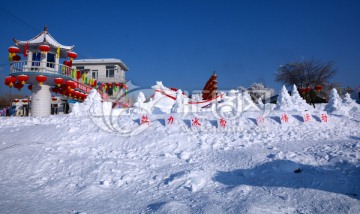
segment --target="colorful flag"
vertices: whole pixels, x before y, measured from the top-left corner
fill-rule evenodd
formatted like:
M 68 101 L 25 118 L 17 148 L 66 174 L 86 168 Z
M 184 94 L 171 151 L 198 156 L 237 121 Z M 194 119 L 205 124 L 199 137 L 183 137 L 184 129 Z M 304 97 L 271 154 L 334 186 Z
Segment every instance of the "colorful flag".
M 56 56 L 56 58 L 60 58 L 60 46 L 58 46 Z
M 24 52 L 23 53 L 24 57 L 27 57 L 28 43 L 29 42 L 27 42 L 24 48 Z

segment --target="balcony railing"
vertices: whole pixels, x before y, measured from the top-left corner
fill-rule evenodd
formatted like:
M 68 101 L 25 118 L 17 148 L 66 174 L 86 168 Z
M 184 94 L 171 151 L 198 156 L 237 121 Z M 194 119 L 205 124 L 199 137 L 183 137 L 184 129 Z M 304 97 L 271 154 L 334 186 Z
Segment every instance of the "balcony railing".
M 47 62 L 35 61 L 20 61 L 16 62 L 12 62 L 10 65 L 10 73 L 27 72 L 34 72 L 47 73 L 63 75 L 70 77 L 71 77 L 71 68 L 65 65 Z

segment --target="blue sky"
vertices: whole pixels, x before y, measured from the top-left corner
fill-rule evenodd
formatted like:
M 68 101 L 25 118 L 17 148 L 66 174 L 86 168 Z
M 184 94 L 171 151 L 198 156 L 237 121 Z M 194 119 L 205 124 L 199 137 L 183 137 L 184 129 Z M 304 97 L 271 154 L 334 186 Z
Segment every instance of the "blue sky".
M 7 48 L 13 44 L 12 38 L 27 40 L 38 34 L 46 24 L 51 35 L 64 45 L 75 45 L 74 51 L 78 53 L 80 58 L 118 58 L 124 61 L 130 69 L 126 76 L 136 84 L 145 87 L 153 85 L 160 79 L 166 86 L 190 90 L 202 88 L 214 70 L 218 72 L 218 85 L 220 89 L 229 89 L 241 86 L 249 86 L 254 82 L 261 82 L 279 91 L 281 84 L 274 81 L 274 75 L 279 65 L 293 61 L 314 58 L 326 61 L 333 60 L 339 72 L 332 80 L 346 86 L 354 87 L 360 85 L 360 1 L 354 0 L 237 0 L 141 0 L 97 1 L 93 3 L 86 1 L 20 1 L 4 1 L 0 2 L 1 44 L 0 51 L 1 79 L 8 75 Z M 1 91 L 7 90 L 2 82 L 0 87 Z

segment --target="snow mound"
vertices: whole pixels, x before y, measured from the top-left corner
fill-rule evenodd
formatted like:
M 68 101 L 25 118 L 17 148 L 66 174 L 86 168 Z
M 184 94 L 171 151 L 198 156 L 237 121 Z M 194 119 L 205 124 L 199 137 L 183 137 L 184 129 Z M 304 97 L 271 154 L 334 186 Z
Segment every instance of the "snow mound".
M 346 93 L 344 98 L 343 99 L 343 105 L 346 110 L 350 112 L 351 111 L 356 111 L 360 109 L 359 103 L 358 105 L 355 100 L 352 99 L 349 93 Z
M 97 91 L 96 89 L 92 89 L 87 97 L 83 103 L 75 103 L 72 109 L 71 115 L 75 116 L 79 116 L 100 115 L 104 115 L 104 114 L 108 115 L 110 112 L 112 107 L 110 102 L 102 102 L 102 99 L 100 95 Z
M 294 83 L 291 94 L 291 99 L 293 103 L 294 107 L 295 108 L 301 110 L 307 110 L 311 108 L 312 107 L 308 104 L 306 102 L 300 95 L 298 91 L 297 87 Z
M 279 110 L 288 111 L 294 110 L 294 104 L 291 97 L 290 96 L 284 84 L 280 92 L 277 100 L 277 104 L 275 108 L 275 110 Z
M 328 103 L 325 107 L 325 110 L 330 113 L 342 115 L 348 115 L 348 113 L 345 109 L 344 107 L 342 98 L 339 95 L 336 89 L 334 88 L 333 88 L 330 94 L 330 97 Z

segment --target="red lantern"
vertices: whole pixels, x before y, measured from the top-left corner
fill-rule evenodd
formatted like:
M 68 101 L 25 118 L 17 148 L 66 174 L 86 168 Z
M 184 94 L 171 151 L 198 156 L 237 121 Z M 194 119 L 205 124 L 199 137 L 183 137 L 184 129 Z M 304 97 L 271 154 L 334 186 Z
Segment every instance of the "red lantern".
M 21 57 L 18 55 L 14 55 L 12 58 L 13 61 L 20 61 Z
M 46 45 L 40 45 L 39 48 L 42 52 L 44 54 L 46 54 L 49 50 L 50 52 L 50 46 Z
M 316 85 L 315 88 L 319 93 L 322 89 L 322 86 L 320 85 Z
M 58 99 L 56 97 L 52 97 L 52 100 L 55 101 Z
M 23 86 L 24 85 L 20 82 L 17 82 L 14 84 L 14 88 L 18 89 L 19 92 Z
M 52 88 L 51 91 L 57 94 L 60 92 L 60 88 Z
M 32 85 L 30 85 L 32 84 L 28 85 L 28 88 L 31 92 L 32 88 Z
M 311 89 L 310 88 L 309 86 L 307 89 L 306 87 L 306 92 L 309 93 Z
M 41 84 L 47 80 L 47 77 L 43 75 L 37 75 L 36 77 L 36 81 L 38 81 L 40 85 L 43 85 Z
M 23 104 L 24 103 L 27 103 L 29 101 L 26 99 L 22 99 Z
M 15 104 L 16 103 L 19 102 L 19 99 L 14 99 Z
M 29 77 L 26 75 L 22 74 L 18 76 L 17 77 L 18 81 L 19 81 L 24 85 L 27 80 L 29 80 Z
M 67 79 L 66 83 L 65 83 L 68 89 L 75 88 L 76 88 L 76 83 L 74 81 L 68 80 Z
M 5 78 L 5 84 L 9 86 L 11 88 L 16 81 L 17 80 L 16 77 L 12 76 L 9 76 Z
M 13 60 L 13 58 L 16 54 L 20 52 L 20 49 L 19 48 L 15 46 L 12 46 L 8 48 L 9 56 L 9 61 Z
M 64 84 L 65 80 L 63 78 L 59 77 L 54 79 L 54 83 L 57 84 L 57 85 L 59 88 L 61 84 Z
M 77 54 L 76 53 L 71 51 L 72 52 L 68 52 L 68 57 L 70 57 L 70 61 L 71 61 L 75 58 L 77 58 Z

